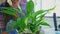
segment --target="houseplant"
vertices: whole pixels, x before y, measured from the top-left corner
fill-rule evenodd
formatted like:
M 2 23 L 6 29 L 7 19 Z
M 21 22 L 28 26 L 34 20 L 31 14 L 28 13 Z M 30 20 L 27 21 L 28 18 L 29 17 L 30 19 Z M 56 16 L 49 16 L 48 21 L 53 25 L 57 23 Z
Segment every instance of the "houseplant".
M 1 11 L 4 13 L 18 17 L 17 18 L 15 22 L 14 20 L 12 24 L 14 25 L 13 29 L 16 29 L 17 27 L 21 28 L 17 31 L 19 32 L 23 32 L 28 29 L 29 30 L 30 30 L 32 34 L 37 34 L 35 33 L 39 30 L 38 26 L 42 25 L 47 26 L 51 26 L 45 22 L 44 21 L 44 17 L 49 11 L 50 13 L 50 11 L 55 9 L 55 5 L 53 8 L 46 10 L 42 10 L 44 9 L 40 10 L 36 11 L 37 12 L 32 13 L 34 9 L 34 4 L 32 0 L 29 0 L 27 3 L 26 7 L 27 11 L 27 12 L 26 16 L 20 9 L 17 9 L 9 7 L 5 7 L 5 9 Z M 21 18 L 15 14 L 17 13 L 15 12 L 20 13 L 25 17 Z

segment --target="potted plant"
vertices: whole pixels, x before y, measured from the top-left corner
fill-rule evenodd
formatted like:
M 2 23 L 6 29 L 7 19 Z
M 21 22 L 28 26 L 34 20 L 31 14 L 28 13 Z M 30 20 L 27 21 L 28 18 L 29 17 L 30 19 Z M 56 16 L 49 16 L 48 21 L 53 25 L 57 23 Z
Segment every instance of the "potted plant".
M 36 34 L 37 30 L 38 32 L 39 30 L 38 26 L 42 25 L 47 26 L 51 26 L 44 21 L 44 17 L 49 11 L 50 13 L 50 11 L 55 9 L 55 5 L 53 8 L 46 10 L 42 10 L 44 9 L 40 10 L 36 11 L 37 12 L 32 13 L 34 9 L 34 4 L 32 0 L 29 0 L 27 3 L 26 7 L 27 11 L 27 12 L 26 16 L 20 9 L 17 9 L 9 7 L 5 7 L 5 9 L 1 11 L 4 13 L 15 16 L 17 17 L 16 22 L 15 20 L 12 24 L 14 25 L 13 29 L 16 29 L 17 27 L 21 28 L 17 31 L 20 32 L 20 33 L 23 32 L 29 31 L 31 34 Z M 15 12 L 20 13 L 23 15 L 23 18 L 21 18 L 15 14 L 17 13 Z M 25 34 L 26 34 L 26 33 L 25 32 Z

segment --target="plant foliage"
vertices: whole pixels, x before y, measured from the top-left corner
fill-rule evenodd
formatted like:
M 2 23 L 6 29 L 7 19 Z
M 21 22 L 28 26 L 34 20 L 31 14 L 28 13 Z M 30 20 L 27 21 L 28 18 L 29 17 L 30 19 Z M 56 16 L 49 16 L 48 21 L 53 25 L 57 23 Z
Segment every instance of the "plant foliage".
M 7 7 L 6 6 L 4 10 L 2 10 L 2 12 L 10 15 L 17 16 L 16 13 L 20 13 L 25 16 L 23 18 L 21 18 L 18 16 L 16 21 L 13 22 L 14 26 L 13 28 L 16 29 L 18 26 L 20 28 L 19 32 L 23 32 L 26 28 L 30 30 L 31 30 L 32 33 L 36 33 L 38 31 L 38 27 L 39 25 L 50 26 L 49 24 L 44 21 L 44 16 L 49 12 L 52 10 L 54 10 L 56 6 L 54 6 L 54 7 L 47 10 L 42 10 L 44 9 L 40 10 L 36 11 L 37 12 L 32 13 L 34 9 L 34 4 L 32 0 L 29 0 L 27 3 L 26 7 L 27 9 L 27 14 L 25 15 L 24 14 L 21 10 L 13 8 Z

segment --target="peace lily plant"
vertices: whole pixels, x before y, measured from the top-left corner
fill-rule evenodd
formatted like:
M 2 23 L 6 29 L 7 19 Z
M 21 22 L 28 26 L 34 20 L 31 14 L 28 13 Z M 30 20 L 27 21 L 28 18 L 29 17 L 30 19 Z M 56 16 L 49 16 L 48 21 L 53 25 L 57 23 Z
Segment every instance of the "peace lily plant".
M 15 16 L 17 17 L 16 22 L 15 20 L 12 24 L 14 25 L 13 29 L 15 29 L 19 27 L 20 29 L 19 28 L 18 32 L 23 32 L 27 29 L 28 29 L 32 32 L 30 33 L 36 34 L 36 32 L 40 29 L 38 27 L 41 25 L 47 26 L 51 26 L 44 21 L 44 16 L 51 11 L 55 9 L 55 5 L 54 7 L 47 10 L 41 9 L 43 10 L 39 10 L 35 12 L 33 12 L 34 8 L 34 4 L 32 0 L 29 0 L 26 5 L 26 7 L 27 11 L 25 12 L 27 12 L 26 15 L 23 13 L 24 12 L 19 9 L 17 9 L 9 7 L 5 7 L 5 9 L 1 11 L 4 13 Z M 23 16 L 23 18 L 19 17 L 20 16 L 17 16 L 16 12 L 22 14 Z

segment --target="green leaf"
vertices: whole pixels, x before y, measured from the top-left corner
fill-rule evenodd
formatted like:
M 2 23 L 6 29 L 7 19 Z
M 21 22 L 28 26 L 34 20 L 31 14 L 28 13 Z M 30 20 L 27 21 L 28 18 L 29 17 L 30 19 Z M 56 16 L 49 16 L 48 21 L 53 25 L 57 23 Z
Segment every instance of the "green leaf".
M 13 23 L 13 26 L 14 24 L 13 29 L 15 29 L 19 26 L 17 22 L 15 20 Z M 16 25 L 16 23 L 17 23 L 17 24 Z
M 43 21 L 37 24 L 38 26 L 40 25 L 47 26 L 51 26 L 49 24 Z
M 38 19 L 38 22 L 43 20 L 45 15 L 48 13 L 43 13 L 45 14 L 42 14 L 35 19 Z
M 22 11 L 21 9 L 18 9 L 10 7 L 4 7 L 4 10 L 9 10 L 7 11 L 19 13 L 25 16 L 25 15 Z
M 28 18 L 26 16 L 25 21 L 26 26 L 28 22 Z
M 39 10 L 35 12 L 35 14 L 34 12 L 32 16 L 35 18 L 36 17 L 40 14 L 44 13 L 46 11 L 42 10 Z
M 21 22 L 21 18 L 17 18 L 17 23 L 20 23 Z
M 15 16 L 16 16 L 18 15 L 14 12 L 13 12 L 6 10 L 2 10 L 3 13 Z
M 36 24 L 30 23 L 29 24 L 30 30 L 34 33 L 37 31 L 38 27 L 39 26 L 34 25 Z
M 34 5 L 33 1 L 29 0 L 31 1 L 28 1 L 26 6 L 27 10 L 27 14 L 33 13 L 32 12 L 34 9 Z
M 26 29 L 26 24 L 24 23 L 24 19 L 21 18 L 17 18 L 16 22 L 14 24 L 14 28 L 19 28 L 17 27 L 21 28 L 17 31 L 21 32 L 24 31 L 25 27 Z
M 47 10 L 44 10 L 48 12 L 53 10 L 57 7 L 55 6 Z
M 54 7 L 47 10 L 39 10 L 32 14 L 34 15 L 31 16 L 35 17 L 43 13 L 48 13 L 48 12 L 53 10 L 57 7 L 55 5 Z
M 44 20 L 44 18 L 45 14 L 43 14 L 41 15 L 35 19 L 39 19 L 33 22 L 36 24 L 37 24 L 42 21 Z
M 17 22 L 18 24 L 19 22 L 19 26 L 22 31 L 26 28 L 26 25 L 23 18 L 19 19 L 18 17 Z

